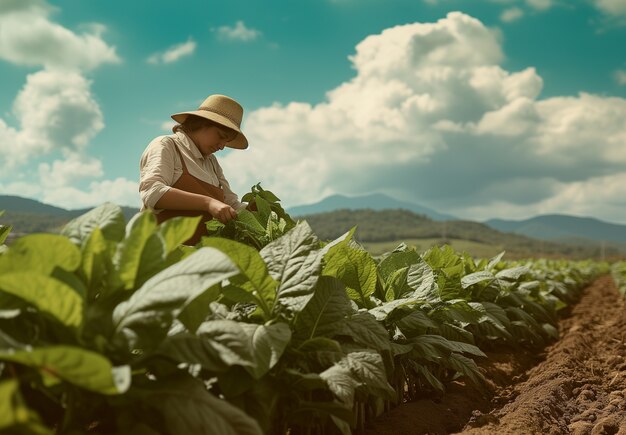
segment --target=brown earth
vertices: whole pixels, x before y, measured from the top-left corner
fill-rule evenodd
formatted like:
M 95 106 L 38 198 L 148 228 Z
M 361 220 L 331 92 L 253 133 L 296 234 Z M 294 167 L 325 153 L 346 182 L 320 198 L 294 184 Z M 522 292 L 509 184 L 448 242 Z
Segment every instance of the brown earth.
M 626 306 L 610 277 L 606 276 L 599 279 L 585 290 L 579 303 L 572 308 L 570 314 L 559 322 L 561 339 L 536 356 L 527 351 L 487 352 L 488 359 L 477 363 L 484 371 L 491 390 L 488 397 L 461 383 L 453 383 L 441 400 L 422 400 L 404 404 L 390 411 L 369 424 L 365 434 L 437 434 L 460 433 L 468 435 L 497 434 L 615 434 L 626 435 Z

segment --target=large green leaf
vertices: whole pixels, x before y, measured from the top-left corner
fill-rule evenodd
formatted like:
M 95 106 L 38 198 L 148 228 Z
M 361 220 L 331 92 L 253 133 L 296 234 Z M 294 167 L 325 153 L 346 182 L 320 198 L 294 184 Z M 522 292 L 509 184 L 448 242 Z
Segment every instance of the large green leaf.
M 74 271 L 79 267 L 81 260 L 80 250 L 65 237 L 53 234 L 32 234 L 17 239 L 0 258 L 0 274 L 9 272 L 22 271 L 38 272 L 44 275 L 50 275 L 56 267 L 70 272 Z
M 206 390 L 204 385 L 201 381 L 188 377 L 180 377 L 169 381 L 159 381 L 147 397 L 147 405 L 158 410 L 164 422 L 167 433 L 176 434 L 215 435 L 263 435 L 257 422 L 242 411 L 224 400 L 218 398 Z
M 441 381 L 431 373 L 431 371 L 426 367 L 412 360 L 408 360 L 408 365 L 420 376 L 425 380 L 427 384 L 431 385 L 434 389 L 441 392 L 441 393 L 445 392 L 445 387 Z
M 175 250 L 178 246 L 186 241 L 193 236 L 201 219 L 201 215 L 196 217 L 176 217 L 167 220 L 160 225 L 158 230 L 165 243 L 165 254 L 166 256 Z
M 4 350 L 0 351 L 0 360 L 10 361 L 38 369 L 44 376 L 61 379 L 82 388 L 102 394 L 112 395 L 124 393 L 130 387 L 131 375 L 129 366 L 114 367 L 107 358 L 100 354 L 80 348 L 71 346 L 61 345 L 35 348 L 31 350 L 8 351 Z
M 413 337 L 417 335 L 423 335 L 429 331 L 437 328 L 437 324 L 429 318 L 427 314 L 418 309 L 410 312 L 407 315 L 396 321 L 396 325 L 400 328 L 403 334 L 407 337 Z
M 496 274 L 496 278 L 499 280 L 514 281 L 518 281 L 522 277 L 530 271 L 526 266 L 518 266 L 516 267 L 508 268 L 500 271 Z
M 35 412 L 28 407 L 19 389 L 19 384 L 16 379 L 0 380 L 0 433 L 7 434 L 12 434 L 53 435 L 53 431 L 41 425 L 39 418 Z
M 232 320 L 213 320 L 202 323 L 195 334 L 183 333 L 174 335 L 167 338 L 160 346 L 158 352 L 178 362 L 193 364 L 199 364 L 207 370 L 215 372 L 222 372 L 235 365 L 253 368 L 256 364 L 254 350 L 244 325 Z
M 392 300 L 394 301 L 386 302 L 379 306 L 371 309 L 369 312 L 371 314 L 379 321 L 387 320 L 388 317 L 396 315 L 393 313 L 398 310 L 412 309 L 417 303 L 417 299 L 411 297 Z
M 385 292 L 385 301 L 388 302 L 401 298 L 411 292 L 413 290 L 407 285 L 408 267 L 402 267 L 394 272 L 389 276 L 384 284 L 386 289 Z
M 449 356 L 449 354 L 453 352 L 462 353 L 467 353 L 472 355 L 484 357 L 486 356 L 479 348 L 472 344 L 448 340 L 441 336 L 437 335 L 420 335 L 409 340 L 419 352 L 428 357 L 427 359 L 436 361 L 436 359 L 442 356 Z
M 423 261 L 418 253 L 413 248 L 400 251 L 394 251 L 386 257 L 379 263 L 378 268 L 379 274 L 385 283 L 391 275 L 397 270 Z
M 502 259 L 506 251 L 502 251 L 497 255 L 490 259 L 488 263 L 485 268 L 487 270 L 492 270 Z
M 463 289 L 465 289 L 473 285 L 484 282 L 489 283 L 495 279 L 494 275 L 489 271 L 480 271 L 466 275 L 461 278 L 461 285 Z
M 99 290 L 97 286 L 102 282 L 112 263 L 109 254 L 107 242 L 99 228 L 95 228 L 84 242 L 81 248 L 82 254 L 82 260 L 80 268 L 80 274 L 85 283 L 90 290 L 90 296 L 95 298 L 95 292 Z
M 202 248 L 190 256 L 157 274 L 150 279 L 126 301 L 118 305 L 113 312 L 114 327 L 119 338 L 124 337 L 127 341 L 131 348 L 138 347 L 151 347 L 157 345 L 165 335 L 175 317 L 190 303 L 212 286 L 239 273 L 238 267 L 225 255 L 214 248 Z
M 344 285 L 338 279 L 331 277 L 323 276 L 319 279 L 312 298 L 301 312 L 297 316 L 294 326 L 294 338 L 299 341 L 304 341 L 315 337 L 322 336 L 331 337 L 343 330 L 345 325 L 345 317 L 351 310 L 350 302 L 346 294 Z
M 407 276 L 407 286 L 413 290 L 412 296 L 417 299 L 429 300 L 438 299 L 437 289 L 435 279 L 434 271 L 421 257 L 419 260 L 409 266 Z
M 257 214 L 259 218 L 259 221 L 262 226 L 267 227 L 268 221 L 270 217 L 271 213 L 271 207 L 269 203 L 259 195 L 255 197 L 255 202 L 257 209 Z
M 351 243 L 355 232 L 357 227 L 352 227 L 349 231 L 345 233 L 336 239 L 329 242 L 324 245 L 321 251 L 324 257 L 331 249 L 340 245 L 346 245 Z
M 94 228 L 99 227 L 104 235 L 105 239 L 112 241 L 119 241 L 123 239 L 124 235 L 125 219 L 122 211 L 119 206 L 109 203 L 105 203 L 100 206 L 72 220 L 62 229 L 61 234 L 68 237 L 72 242 L 80 245 L 90 234 Z
M 0 245 L 4 243 L 6 240 L 10 232 L 11 232 L 12 226 L 2 225 L 0 225 Z
M 145 212 L 136 215 L 128 224 L 126 228 L 126 237 L 119 245 L 114 260 L 120 278 L 126 289 L 132 289 L 138 287 L 147 279 L 163 267 L 166 255 L 165 241 L 158 235 L 156 219 L 151 212 Z
M 350 369 L 343 364 L 337 363 L 325 370 L 319 375 L 326 383 L 328 387 L 335 397 L 341 401 L 346 407 L 351 408 L 354 402 L 354 397 L 355 391 L 359 384 L 359 381 L 356 376 L 352 373 Z
M 249 281 L 242 286 L 242 288 L 251 292 L 257 298 L 260 305 L 267 311 L 269 306 L 272 306 L 276 297 L 278 284 L 269 274 L 265 263 L 257 250 L 244 244 L 231 240 L 220 238 L 204 238 L 202 242 L 203 246 L 211 247 L 219 250 L 225 254 L 238 266 L 241 274 Z
M 318 280 L 321 270 L 321 255 L 319 247 L 319 241 L 307 223 L 302 221 L 294 228 L 278 239 L 265 246 L 260 252 L 262 257 L 267 265 L 270 276 L 279 282 L 277 293 L 277 304 L 293 312 L 300 312 L 312 297 L 313 290 Z
M 255 361 L 254 367 L 245 369 L 256 379 L 261 379 L 269 370 L 277 364 L 291 339 L 291 331 L 289 327 L 286 323 L 277 323 L 266 325 L 242 324 L 240 325 L 248 336 Z
M 341 280 L 345 285 L 348 296 L 362 307 L 370 307 L 371 303 L 369 299 L 376 289 L 377 277 L 377 266 L 370 254 L 364 250 L 348 244 L 340 244 L 330 249 L 325 256 L 325 265 L 323 271 L 323 275 L 334 276 Z
M 390 339 L 388 331 L 384 328 L 382 324 L 376 320 L 374 316 L 366 312 L 357 312 L 345 320 L 344 328 L 341 332 L 342 335 L 348 335 L 357 343 L 379 351 L 390 350 Z
M 16 272 L 0 274 L 0 290 L 20 298 L 36 307 L 41 311 L 49 314 L 65 325 L 72 327 L 77 327 L 83 323 L 83 308 L 84 302 L 81 296 L 71 287 L 59 280 L 39 273 L 21 271 Z
M 256 218 L 253 213 L 247 210 L 243 209 L 237 212 L 237 216 L 236 223 L 237 226 L 249 231 L 254 234 L 259 235 L 265 235 L 265 226 L 260 223 Z
M 360 351 L 356 352 L 351 352 L 346 355 L 338 362 L 326 370 L 320 373 L 320 377 L 328 383 L 329 388 L 335 395 L 339 399 L 348 406 L 352 406 L 354 396 L 354 392 L 357 386 L 365 386 L 379 394 L 383 394 L 391 398 L 395 395 L 394 391 L 387 381 L 383 362 L 381 356 L 375 352 Z
M 446 365 L 459 373 L 464 375 L 476 386 L 483 389 L 486 385 L 484 377 L 476 364 L 473 360 L 458 353 L 453 353 L 446 359 Z

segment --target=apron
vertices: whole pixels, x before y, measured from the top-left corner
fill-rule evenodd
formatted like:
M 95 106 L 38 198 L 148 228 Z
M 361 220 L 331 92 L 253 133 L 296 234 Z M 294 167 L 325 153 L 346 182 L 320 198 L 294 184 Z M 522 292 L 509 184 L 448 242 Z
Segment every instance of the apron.
M 172 187 L 185 191 L 210 197 L 218 200 L 224 202 L 224 193 L 221 187 L 216 186 L 195 177 L 189 173 L 182 155 L 177 145 L 174 143 L 175 149 L 181 160 L 183 173 Z M 192 246 L 199 242 L 202 236 L 208 234 L 204 223 L 214 218 L 209 213 L 197 210 L 173 210 L 165 209 L 155 215 L 156 219 L 159 224 L 174 217 L 181 216 L 203 216 L 195 232 L 191 238 L 184 242 L 184 244 Z

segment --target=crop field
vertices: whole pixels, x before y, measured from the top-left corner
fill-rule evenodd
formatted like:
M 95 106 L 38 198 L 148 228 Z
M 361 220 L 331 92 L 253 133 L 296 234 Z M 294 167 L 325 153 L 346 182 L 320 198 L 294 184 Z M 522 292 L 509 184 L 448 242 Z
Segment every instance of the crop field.
M 499 246 L 459 239 L 447 239 L 443 242 L 441 238 L 428 238 L 424 239 L 409 239 L 392 242 L 366 242 L 362 243 L 363 247 L 374 256 L 378 256 L 394 250 L 401 242 L 412 248 L 420 252 L 424 252 L 432 247 L 446 244 L 456 251 L 468 253 L 474 257 L 481 258 L 490 257 L 494 257 L 504 250 L 504 246 Z
M 258 434 L 577 433 L 626 433 L 626 309 L 623 297 L 626 287 L 626 263 L 542 259 L 510 261 L 501 253 L 488 258 L 474 258 L 449 246 L 435 246 L 423 251 L 401 244 L 375 257 L 354 239 L 354 229 L 333 241 L 320 241 L 306 222 L 293 222 L 274 195 L 257 185 L 242 200 L 256 204 L 256 211 L 244 211 L 226 226 L 213 221 L 208 224 L 210 235 L 195 247 L 181 245 L 196 230 L 197 218 L 174 218 L 159 226 L 151 213 L 138 214 L 126 223 L 120 208 L 108 203 L 68 223 L 59 234 L 29 234 L 0 249 L 0 434 Z M 0 227 L 0 244 L 5 240 L 11 228 Z

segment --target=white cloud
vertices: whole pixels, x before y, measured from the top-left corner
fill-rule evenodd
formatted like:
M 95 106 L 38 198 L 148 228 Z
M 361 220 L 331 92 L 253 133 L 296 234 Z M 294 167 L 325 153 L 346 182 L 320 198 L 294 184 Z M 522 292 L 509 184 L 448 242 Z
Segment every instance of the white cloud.
M 101 35 L 104 30 L 104 25 L 91 26 L 85 33 L 77 34 L 66 28 L 49 20 L 49 16 L 52 8 L 42 1 L 23 1 L 11 0 L 0 7 L 0 59 L 19 65 L 30 66 L 42 66 L 48 68 L 90 70 L 106 63 L 116 63 L 121 62 L 115 48 L 108 45 L 102 40 Z
M 91 157 L 74 153 L 70 153 L 65 160 L 56 160 L 51 164 L 42 162 L 39 166 L 40 183 L 46 187 L 46 189 L 68 186 L 85 179 L 98 178 L 104 176 L 101 161 Z
M 177 122 L 170 120 L 171 121 L 166 121 L 161 124 L 160 126 L 161 130 L 171 132 L 173 127 L 178 124 L 177 123 Z
M 77 209 L 94 207 L 108 201 L 120 205 L 124 205 L 138 208 L 141 206 L 139 198 L 137 182 L 123 178 L 109 179 L 88 181 L 89 178 L 101 178 L 101 163 L 97 161 L 90 161 L 90 166 L 100 170 L 95 174 L 87 174 L 85 168 L 78 168 L 81 173 L 77 175 L 68 172 L 73 165 L 63 161 L 56 161 L 51 165 L 42 165 L 39 169 L 39 178 L 31 181 L 17 181 L 4 184 L 0 182 L 0 193 L 38 199 L 45 203 L 68 209 Z M 85 188 L 79 188 L 76 183 L 80 180 L 88 180 Z
M 36 155 L 40 156 L 55 150 L 77 150 L 84 149 L 88 143 L 104 126 L 102 114 L 98 105 L 91 93 L 90 87 L 91 83 L 78 73 L 44 70 L 27 76 L 26 83 L 13 103 L 13 112 L 20 125 L 18 129 L 7 126 L 0 118 L 0 137 L 8 137 L 10 141 L 0 143 L 0 148 L 8 166 L 25 162 Z
M 450 209 L 450 213 L 456 213 L 477 220 L 484 220 L 497 217 L 519 220 L 542 214 L 559 213 L 565 213 L 580 216 L 600 217 L 606 221 L 620 223 L 624 223 L 624 210 L 626 206 L 626 200 L 623 194 L 623 187 L 626 183 L 626 173 L 618 173 L 603 177 L 596 177 L 588 180 L 569 183 L 548 182 L 555 194 L 547 198 L 532 204 L 516 204 L 502 200 L 492 201 L 477 205 L 473 205 Z M 538 183 L 537 187 L 546 188 Z M 494 216 L 494 209 L 499 213 Z
M 80 25 L 84 33 L 78 34 L 48 19 L 54 9 L 43 0 L 3 0 L 0 4 L 0 58 L 17 65 L 42 66 L 43 70 L 27 75 L 25 83 L 13 102 L 12 113 L 16 125 L 9 125 L 6 120 L 0 118 L 0 192 L 29 197 L 36 197 L 44 201 L 71 208 L 92 206 L 108 200 L 123 204 L 138 205 L 137 183 L 120 178 L 113 180 L 102 180 L 103 170 L 101 162 L 85 154 L 89 143 L 98 132 L 104 128 L 103 116 L 99 106 L 91 91 L 91 83 L 82 73 L 106 63 L 120 62 L 114 47 L 109 46 L 100 38 L 107 28 L 98 22 Z M 29 181 L 10 179 L 19 166 L 50 154 L 62 155 L 62 159 L 40 164 L 38 173 L 32 174 Z M 82 182 L 88 183 L 88 189 L 80 189 L 75 186 Z
M 234 26 L 221 26 L 213 30 L 217 32 L 219 38 L 223 40 L 240 41 L 247 42 L 252 41 L 256 39 L 261 36 L 261 32 L 255 29 L 247 27 L 243 21 L 240 20 L 236 22 Z
M 20 181 L 12 181 L 5 184 L 0 183 L 0 192 L 4 195 L 12 195 L 24 197 L 30 197 L 30 198 L 39 196 L 41 192 L 41 185 L 30 182 Z
M 140 207 L 138 189 L 138 183 L 124 178 L 117 178 L 113 180 L 104 180 L 91 182 L 88 189 L 82 190 L 70 185 L 66 186 L 59 186 L 53 189 L 44 189 L 42 196 L 42 201 L 48 203 L 71 209 L 90 208 L 108 201 L 120 205 L 124 205 L 136 207 Z
M 584 196 L 602 190 L 612 178 L 621 179 L 626 161 L 626 125 L 626 100 L 582 93 L 576 97 L 538 99 L 544 82 L 532 66 L 520 71 L 507 71 L 501 67 L 504 57 L 497 34 L 472 17 L 455 11 L 436 23 L 416 23 L 387 29 L 360 42 L 351 58 L 356 76 L 329 91 L 324 102 L 315 105 L 294 102 L 263 107 L 245 116 L 244 128 L 251 145 L 247 151 L 234 151 L 220 159 L 233 187 L 242 194 L 259 180 L 267 188 L 278 193 L 287 206 L 316 201 L 331 193 L 362 194 L 374 191 L 391 192 L 443 210 L 455 210 L 463 217 L 465 208 L 476 215 L 501 216 L 508 211 L 531 210 L 596 213 L 597 209 L 580 199 L 570 205 L 564 200 L 579 191 Z M 622 201 L 614 189 L 600 198 Z
M 609 15 L 618 16 L 622 16 L 626 15 L 626 0 L 593 0 L 594 5 L 603 12 Z
M 191 39 L 190 38 L 187 42 L 175 45 L 172 46 L 163 52 L 154 54 L 150 56 L 147 60 L 148 63 L 155 64 L 165 64 L 175 62 L 183 57 L 192 55 L 195 51 L 197 45 L 196 42 Z
M 501 13 L 500 18 L 503 22 L 512 22 L 518 20 L 523 17 L 524 13 L 523 10 L 517 7 L 507 9 Z
M 51 12 L 54 9 L 44 0 L 3 0 L 0 4 L 0 14 L 5 14 L 28 10 L 37 11 L 41 13 Z
M 617 70 L 616 72 L 615 70 L 614 77 L 615 81 L 620 85 L 626 85 L 626 70 Z

